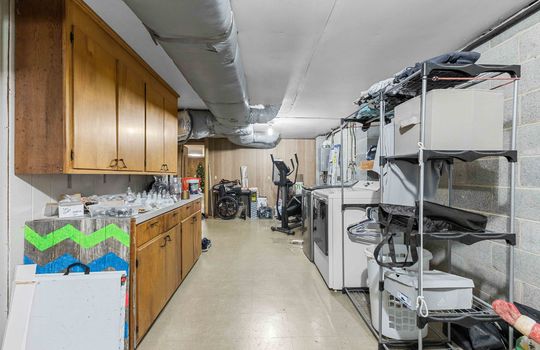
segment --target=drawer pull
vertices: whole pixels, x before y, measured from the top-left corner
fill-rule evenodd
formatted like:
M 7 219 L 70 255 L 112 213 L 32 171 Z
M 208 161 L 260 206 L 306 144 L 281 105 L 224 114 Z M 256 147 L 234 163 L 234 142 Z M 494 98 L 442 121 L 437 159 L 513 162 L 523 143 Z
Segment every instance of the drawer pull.
M 178 212 L 176 212 L 171 215 L 174 217 L 176 217 L 178 214 Z
M 159 225 L 159 221 L 155 221 L 157 222 L 154 222 L 149 225 L 150 227 L 151 228 L 156 227 L 154 226 Z

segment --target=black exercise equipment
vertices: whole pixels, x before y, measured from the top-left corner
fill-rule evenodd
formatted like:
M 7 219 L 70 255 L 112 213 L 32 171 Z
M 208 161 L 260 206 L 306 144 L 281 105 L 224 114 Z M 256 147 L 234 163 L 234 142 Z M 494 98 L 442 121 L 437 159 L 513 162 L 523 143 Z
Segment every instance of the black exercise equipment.
M 281 212 L 277 209 L 277 218 L 282 221 L 280 227 L 271 226 L 271 230 L 285 233 L 289 235 L 294 234 L 293 229 L 300 227 L 302 224 L 299 218 L 301 215 L 301 200 L 295 195 L 290 195 L 291 190 L 297 179 L 298 169 L 299 164 L 297 154 L 295 154 L 296 165 L 292 158 L 290 160 L 292 168 L 289 168 L 283 160 L 277 159 L 271 154 L 271 158 L 273 166 L 272 182 L 278 186 L 276 202 L 276 208 L 278 208 L 280 198 L 282 199 Z M 296 216 L 296 223 L 292 224 L 288 219 L 292 216 Z M 292 181 L 287 177 L 293 174 L 294 172 L 294 181 Z

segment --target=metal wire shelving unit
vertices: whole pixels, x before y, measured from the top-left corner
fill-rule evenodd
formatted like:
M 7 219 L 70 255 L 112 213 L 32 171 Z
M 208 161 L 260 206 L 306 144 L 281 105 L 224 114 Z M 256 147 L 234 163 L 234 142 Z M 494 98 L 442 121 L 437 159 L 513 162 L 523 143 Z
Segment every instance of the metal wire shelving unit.
M 517 65 L 481 65 L 477 64 L 459 65 L 436 64 L 425 62 L 417 72 L 383 92 L 379 96 L 371 97 L 367 102 L 379 108 L 379 119 L 371 118 L 367 123 L 379 122 L 380 154 L 380 175 L 387 162 L 406 161 L 418 164 L 419 189 L 417 198 L 419 213 L 417 239 L 420 251 L 419 255 L 418 292 L 419 297 L 423 298 L 423 258 L 424 240 L 442 240 L 447 242 L 446 255 L 450 272 L 452 272 L 451 253 L 453 241 L 470 245 L 486 240 L 502 240 L 507 244 L 509 252 L 508 273 L 508 301 L 514 302 L 514 247 L 516 243 L 515 224 L 515 197 L 517 152 L 516 148 L 517 124 L 517 100 L 521 67 Z M 423 229 L 424 181 L 424 168 L 427 161 L 434 160 L 444 160 L 448 165 L 448 205 L 452 207 L 453 181 L 453 163 L 455 159 L 465 162 L 472 162 L 485 157 L 504 157 L 510 164 L 510 232 L 485 232 L 481 233 L 459 232 L 447 232 L 425 233 Z M 426 96 L 428 91 L 436 89 L 468 88 L 486 81 L 501 83 L 490 88 L 494 90 L 512 84 L 512 122 L 510 149 L 488 151 L 468 150 L 451 151 L 445 150 L 432 150 L 423 148 L 425 137 L 426 107 Z M 417 314 L 418 339 L 414 341 L 391 340 L 382 336 L 382 317 L 379 317 L 378 330 L 371 325 L 369 298 L 369 291 L 365 288 L 343 288 L 345 292 L 374 335 L 378 337 L 379 349 L 405 348 L 410 349 L 455 349 L 452 345 L 450 325 L 453 323 L 469 327 L 482 322 L 493 322 L 500 321 L 499 316 L 492 310 L 490 305 L 475 296 L 472 309 L 463 310 L 430 311 L 424 318 L 418 308 Z M 387 111 L 415 96 L 421 97 L 420 122 L 421 127 L 418 153 L 402 156 L 384 156 L 384 126 L 387 119 Z M 440 340 L 423 340 L 421 328 L 434 322 L 447 324 L 447 337 L 438 334 Z M 380 266 L 379 271 L 379 315 L 382 315 L 384 283 L 384 269 Z M 353 115 L 342 120 L 341 132 L 348 123 L 364 122 Z M 343 177 L 344 171 L 342 162 L 342 226 L 344 230 L 344 214 L 347 209 L 343 201 Z M 509 327 L 508 347 L 513 349 L 513 328 Z M 380 197 L 383 204 L 383 182 L 381 178 L 380 183 Z M 343 239 L 344 243 L 345 234 L 343 229 Z

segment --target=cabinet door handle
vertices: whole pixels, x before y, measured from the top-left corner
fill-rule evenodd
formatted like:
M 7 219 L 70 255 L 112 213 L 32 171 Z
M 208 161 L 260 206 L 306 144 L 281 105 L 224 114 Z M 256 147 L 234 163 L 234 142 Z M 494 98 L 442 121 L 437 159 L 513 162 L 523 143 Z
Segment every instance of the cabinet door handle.
M 170 235 L 168 235 L 165 237 L 166 241 L 172 242 L 170 241 L 172 241 L 172 237 L 171 239 Z
M 160 170 L 163 171 L 164 171 L 164 164 L 162 164 Z
M 109 167 L 116 167 L 118 164 L 118 159 L 113 159 L 112 161 L 111 159 L 111 163 L 110 161 Z
M 122 163 L 122 168 L 124 169 L 128 168 L 124 160 L 122 159 L 117 160 Z
M 167 237 L 163 237 L 164 243 L 160 245 L 161 248 L 165 247 L 167 244 Z
M 169 171 L 168 164 L 165 163 L 164 165 L 165 171 Z
M 197 221 L 197 218 L 195 217 L 193 217 L 192 220 L 193 223 Z

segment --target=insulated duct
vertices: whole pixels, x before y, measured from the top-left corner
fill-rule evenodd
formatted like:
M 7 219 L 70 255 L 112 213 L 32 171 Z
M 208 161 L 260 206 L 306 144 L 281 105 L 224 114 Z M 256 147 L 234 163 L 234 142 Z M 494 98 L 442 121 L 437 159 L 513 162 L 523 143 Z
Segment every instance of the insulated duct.
M 251 142 L 259 146 L 259 136 L 255 136 L 251 123 L 266 123 L 277 115 L 279 107 L 269 106 L 249 108 L 245 76 L 238 46 L 237 32 L 229 0 L 124 0 L 147 28 L 155 41 L 161 45 L 181 71 L 184 76 L 212 113 L 207 120 L 200 122 L 194 120 L 194 125 L 211 124 L 214 134 L 210 133 L 208 136 L 214 135 L 231 136 L 231 141 L 237 143 Z M 242 138 L 238 139 L 238 132 L 242 134 Z M 203 130 L 193 134 L 202 134 Z
M 256 148 L 274 148 L 279 142 L 281 138 L 278 133 L 259 132 L 255 132 L 251 124 L 245 127 L 233 128 L 225 127 L 217 122 L 211 112 L 204 110 L 188 110 L 188 113 L 191 118 L 191 137 L 195 139 L 199 139 L 216 135 L 227 137 L 234 144 Z

